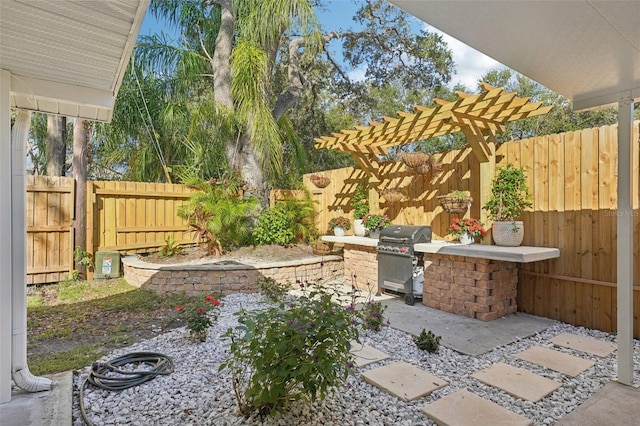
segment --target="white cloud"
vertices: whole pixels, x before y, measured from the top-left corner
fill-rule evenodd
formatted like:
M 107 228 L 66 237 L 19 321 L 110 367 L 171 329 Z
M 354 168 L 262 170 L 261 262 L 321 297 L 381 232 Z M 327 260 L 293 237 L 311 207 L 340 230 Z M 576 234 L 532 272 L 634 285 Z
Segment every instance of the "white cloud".
M 425 24 L 425 28 L 429 31 L 442 35 L 443 39 L 451 50 L 457 71 L 453 76 L 450 85 L 451 86 L 459 82 L 463 84 L 470 90 L 476 90 L 478 79 L 489 70 L 495 68 L 505 68 L 505 66 L 491 58 L 433 27 Z

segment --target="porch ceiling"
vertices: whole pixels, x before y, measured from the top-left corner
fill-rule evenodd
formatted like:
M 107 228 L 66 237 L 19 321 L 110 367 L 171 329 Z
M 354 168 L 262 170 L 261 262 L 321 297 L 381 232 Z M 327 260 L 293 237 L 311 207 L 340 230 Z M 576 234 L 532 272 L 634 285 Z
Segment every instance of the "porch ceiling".
M 625 92 L 626 97 L 640 98 L 640 1 L 584 0 L 475 1 L 409 0 L 388 0 L 393 4 L 483 53 L 574 101 L 574 108 L 579 109 L 613 104 L 618 101 L 620 93 Z
M 66 0 L 47 1 L 37 0 L 0 0 L 0 69 L 11 72 L 11 107 L 101 121 L 110 121 L 112 114 L 113 105 L 150 0 L 112 0 L 98 1 Z

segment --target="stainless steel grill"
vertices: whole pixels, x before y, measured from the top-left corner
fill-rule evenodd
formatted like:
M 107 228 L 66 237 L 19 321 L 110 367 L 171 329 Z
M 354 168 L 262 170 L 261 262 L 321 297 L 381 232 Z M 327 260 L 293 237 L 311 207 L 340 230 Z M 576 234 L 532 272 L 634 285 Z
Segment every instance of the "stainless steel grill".
M 414 252 L 414 244 L 431 242 L 431 226 L 392 225 L 384 228 L 381 232 L 376 250 L 378 254 L 378 291 L 380 292 L 384 289 L 390 290 L 405 294 L 405 303 L 413 305 L 416 297 L 420 298 L 423 296 L 413 294 L 413 269 L 419 261 Z

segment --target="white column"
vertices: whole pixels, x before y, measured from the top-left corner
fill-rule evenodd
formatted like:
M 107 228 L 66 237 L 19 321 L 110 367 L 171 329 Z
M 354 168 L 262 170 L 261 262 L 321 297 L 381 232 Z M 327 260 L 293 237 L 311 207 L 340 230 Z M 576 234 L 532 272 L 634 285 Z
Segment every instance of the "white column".
M 631 98 L 619 100 L 618 109 L 618 185 L 617 196 L 618 200 L 617 221 L 617 332 L 618 354 L 618 382 L 627 385 L 633 385 L 633 231 L 633 218 L 634 212 L 632 203 L 634 190 L 633 185 L 632 128 L 634 107 Z
M 26 275 L 26 222 L 25 218 L 26 212 L 25 159 L 24 147 L 30 126 L 31 111 L 19 110 L 15 118 L 11 134 L 11 156 L 12 166 L 11 170 L 12 184 L 11 204 L 12 212 L 11 218 L 12 244 L 12 331 L 12 373 L 22 370 L 27 368 L 27 342 Z
M 11 142 L 10 99 L 10 75 L 8 71 L 0 70 L 0 236 L 0 295 L 0 403 L 8 403 L 11 399 L 11 355 L 12 327 L 11 266 L 12 262 L 11 249 Z

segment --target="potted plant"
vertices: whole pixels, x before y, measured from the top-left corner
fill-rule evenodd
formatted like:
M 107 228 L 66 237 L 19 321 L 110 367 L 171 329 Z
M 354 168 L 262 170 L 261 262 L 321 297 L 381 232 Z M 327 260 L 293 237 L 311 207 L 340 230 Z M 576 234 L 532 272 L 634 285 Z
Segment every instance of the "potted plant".
M 345 231 L 351 229 L 351 224 L 350 219 L 342 216 L 337 217 L 333 218 L 329 221 L 329 229 L 333 231 L 335 236 L 339 236 L 341 237 L 345 235 Z
M 448 213 L 463 213 L 467 211 L 473 201 L 469 191 L 455 190 L 445 195 L 439 196 L 437 198 L 444 210 Z
M 365 188 L 362 184 L 358 184 L 358 185 L 352 197 L 351 202 L 353 210 L 354 228 L 354 235 L 359 236 L 365 236 L 366 230 L 361 220 L 369 213 L 369 207 L 368 198 L 366 193 Z
M 391 222 L 387 215 L 367 214 L 363 219 L 363 224 L 365 228 L 369 231 L 369 236 L 372 238 L 379 238 L 379 234 L 382 229 L 387 226 L 391 224 Z
M 531 207 L 529 187 L 527 187 L 524 169 L 515 167 L 511 164 L 507 164 L 504 168 L 498 170 L 497 174 L 492 183 L 492 194 L 488 201 L 483 207 L 489 214 L 489 218 L 493 220 L 492 231 L 494 241 L 497 245 L 514 247 L 521 245 L 524 235 L 523 221 L 515 220 L 521 217 L 525 208 Z
M 477 219 L 472 218 L 466 219 L 454 218 L 449 226 L 449 230 L 455 237 L 459 239 L 461 244 L 466 245 L 474 243 L 476 238 L 486 236 L 486 231 L 483 227 L 482 223 Z

